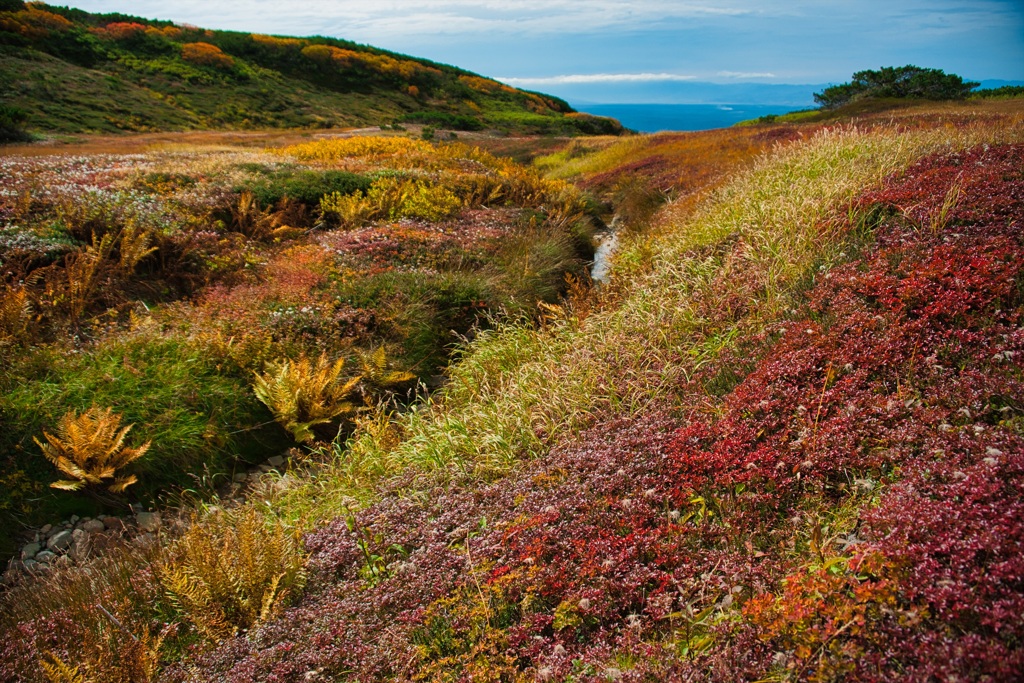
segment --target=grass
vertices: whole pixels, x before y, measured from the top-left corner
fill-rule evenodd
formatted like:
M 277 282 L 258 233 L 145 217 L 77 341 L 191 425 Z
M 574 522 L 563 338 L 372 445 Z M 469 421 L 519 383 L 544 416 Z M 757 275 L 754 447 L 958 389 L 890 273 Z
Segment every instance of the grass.
M 851 236 L 828 230 L 828 218 L 862 190 L 927 154 L 1020 136 L 1020 120 L 1000 133 L 983 127 L 950 133 L 939 130 L 906 133 L 849 129 L 827 131 L 764 159 L 722 188 L 694 216 L 676 215 L 669 206 L 654 237 L 635 239 L 618 254 L 616 276 L 621 284 L 620 300 L 581 321 L 569 315 L 540 333 L 518 324 L 500 326 L 474 339 L 450 371 L 450 383 L 424 407 L 399 419 L 395 428 L 405 439 L 395 447 L 380 447 L 378 432 L 363 433 L 345 447 L 337 447 L 327 471 L 282 493 L 275 504 L 283 513 L 327 517 L 347 500 L 372 498 L 375 482 L 409 468 L 463 472 L 486 478 L 494 477 L 576 435 L 601 413 L 635 414 L 671 400 L 674 387 L 689 380 L 701 366 L 730 346 L 721 340 L 749 338 L 763 333 L 795 307 L 818 275 L 843 258 Z
M 350 535 L 358 534 L 356 510 L 379 500 L 384 488 L 398 486 L 410 501 L 431 496 L 430 486 L 469 490 L 483 482 L 498 480 L 558 446 L 573 443 L 588 426 L 617 417 L 640 416 L 666 409 L 713 416 L 722 410 L 721 398 L 742 376 L 705 378 L 703 370 L 744 357 L 745 344 L 770 338 L 820 279 L 871 237 L 850 206 L 855 197 L 925 156 L 982 144 L 1024 140 L 1024 122 L 1019 115 L 994 126 L 846 127 L 828 129 L 760 158 L 695 206 L 687 195 L 664 207 L 650 233 L 629 236 L 616 259 L 614 285 L 596 300 L 577 299 L 541 307 L 542 328 L 536 329 L 531 318 L 498 320 L 463 347 L 443 389 L 405 414 L 365 413 L 351 438 L 312 455 L 313 471 L 264 480 L 253 495 L 253 505 L 263 515 L 291 526 L 348 517 Z M 360 548 L 367 559 L 401 551 L 375 547 L 378 529 L 364 531 Z M 136 591 L 120 600 L 130 604 L 152 579 L 130 589 L 101 575 L 94 580 L 106 591 Z M 643 150 L 640 145 L 592 170 L 604 174 Z M 540 258 L 524 243 L 518 263 L 524 273 Z M 19 610 L 19 618 L 39 625 L 42 612 Z M 82 609 L 82 595 L 67 591 L 69 610 Z M 683 393 L 700 396 L 696 403 L 680 404 Z

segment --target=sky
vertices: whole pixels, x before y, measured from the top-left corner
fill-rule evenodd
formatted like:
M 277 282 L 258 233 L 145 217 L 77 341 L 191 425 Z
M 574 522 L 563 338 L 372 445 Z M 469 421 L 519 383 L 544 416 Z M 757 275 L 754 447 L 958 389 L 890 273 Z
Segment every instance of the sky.
M 120 12 L 212 28 L 294 36 L 322 35 L 342 38 L 465 68 L 519 87 L 546 92 L 578 101 L 670 101 L 701 90 L 693 84 L 708 82 L 729 85 L 734 92 L 771 93 L 764 85 L 843 83 L 856 71 L 909 64 L 940 69 L 971 79 L 1024 80 L 1024 2 L 1017 0 L 633 0 L 68 0 L 70 5 L 94 12 Z M 747 89 L 736 84 L 762 84 Z

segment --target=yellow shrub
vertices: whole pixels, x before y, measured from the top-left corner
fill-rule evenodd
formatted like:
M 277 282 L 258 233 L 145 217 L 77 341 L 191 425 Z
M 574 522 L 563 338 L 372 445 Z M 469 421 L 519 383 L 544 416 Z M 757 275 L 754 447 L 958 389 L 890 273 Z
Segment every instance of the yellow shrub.
M 287 147 L 280 151 L 305 161 L 333 162 L 349 157 L 377 159 L 405 154 L 422 153 L 431 153 L 434 149 L 428 142 L 400 137 L 378 137 L 370 136 L 316 141 Z

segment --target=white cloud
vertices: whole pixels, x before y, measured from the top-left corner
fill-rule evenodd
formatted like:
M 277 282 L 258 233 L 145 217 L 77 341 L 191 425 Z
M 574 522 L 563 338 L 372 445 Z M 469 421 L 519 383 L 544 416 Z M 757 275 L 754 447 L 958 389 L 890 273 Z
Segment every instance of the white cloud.
M 687 81 L 694 80 L 696 76 L 667 73 L 649 73 L 615 74 L 602 73 L 600 74 L 585 74 L 563 75 L 548 77 L 498 77 L 497 80 L 513 86 L 527 85 L 531 86 L 540 85 L 580 84 L 636 82 L 656 82 Z
M 747 72 L 725 71 L 719 71 L 717 75 L 724 78 L 749 79 L 775 78 L 776 74 L 769 72 Z
M 216 3 L 200 0 L 72 0 L 72 5 L 93 12 L 119 12 L 237 30 L 306 35 L 328 31 L 347 38 L 363 41 L 379 40 L 384 37 L 493 32 L 531 34 L 581 33 L 606 30 L 634 30 L 653 29 L 675 20 L 698 20 L 702 18 L 724 18 L 763 13 L 752 0 L 706 0 L 702 2 L 671 0 L 451 0 L 243 0 L 222 0 Z

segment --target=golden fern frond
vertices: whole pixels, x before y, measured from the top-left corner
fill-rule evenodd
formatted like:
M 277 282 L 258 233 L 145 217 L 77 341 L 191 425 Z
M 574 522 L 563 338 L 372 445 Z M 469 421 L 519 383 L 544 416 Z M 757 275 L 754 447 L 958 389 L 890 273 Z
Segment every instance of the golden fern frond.
M 10 340 L 17 341 L 23 336 L 27 328 L 31 312 L 27 291 L 23 286 L 0 294 L 0 341 Z
M 66 413 L 58 422 L 56 435 L 43 431 L 45 443 L 33 437 L 45 457 L 61 472 L 78 484 L 65 480 L 56 483 L 52 486 L 65 490 L 78 490 L 87 485 L 97 485 L 115 477 L 118 469 L 140 457 L 148 451 L 150 442 L 134 448 L 123 445 L 132 424 L 119 430 L 121 416 L 112 412 L 110 408 L 104 410 L 92 407 L 80 415 L 73 411 Z M 119 477 L 111 486 L 111 491 L 120 492 L 138 480 L 133 476 Z
M 353 406 L 345 400 L 355 388 L 359 381 L 358 376 L 342 383 L 338 379 L 344 367 L 344 358 L 331 362 L 324 353 L 314 363 L 304 356 L 297 360 L 268 363 L 264 374 L 256 374 L 253 390 L 256 395 L 273 413 L 276 420 L 292 433 L 295 439 L 300 442 L 312 440 L 314 435 L 311 429 L 315 425 L 327 423 L 352 410 Z
M 126 488 L 132 484 L 137 483 L 137 477 L 134 475 L 130 475 L 117 478 L 112 484 L 108 486 L 108 490 L 114 493 L 122 493 Z
M 123 229 L 119 246 L 120 254 L 120 266 L 127 273 L 133 272 L 138 263 L 142 261 L 145 257 L 157 251 L 157 247 L 150 247 L 152 232 L 131 223 Z
M 40 665 L 47 679 L 51 683 L 87 683 L 86 679 L 77 666 L 72 667 L 63 662 L 57 655 L 52 652 L 46 652 L 50 662 L 45 659 L 40 660 Z
M 81 480 L 59 480 L 50 484 L 50 487 L 57 489 L 69 491 L 77 491 L 83 489 L 86 483 Z
M 178 611 L 202 633 L 214 641 L 263 622 L 278 611 L 292 591 L 300 590 L 304 584 L 304 556 L 299 535 L 290 535 L 279 522 L 268 522 L 254 507 L 238 512 L 220 513 L 195 521 L 173 546 L 169 561 L 159 571 L 160 578 Z

